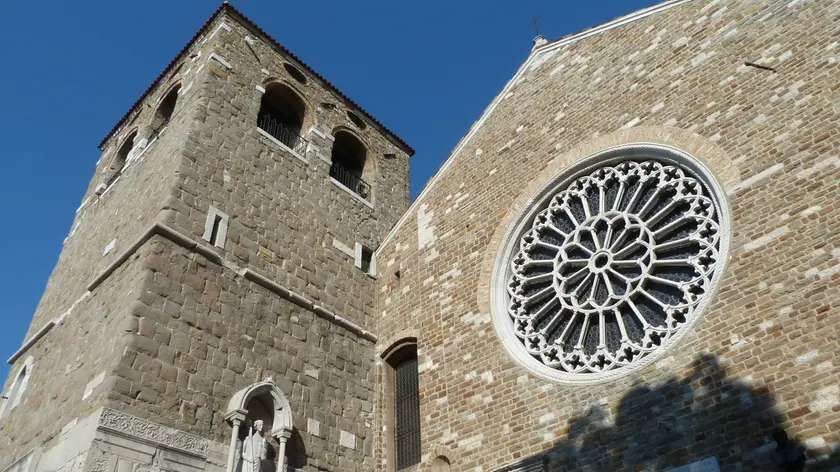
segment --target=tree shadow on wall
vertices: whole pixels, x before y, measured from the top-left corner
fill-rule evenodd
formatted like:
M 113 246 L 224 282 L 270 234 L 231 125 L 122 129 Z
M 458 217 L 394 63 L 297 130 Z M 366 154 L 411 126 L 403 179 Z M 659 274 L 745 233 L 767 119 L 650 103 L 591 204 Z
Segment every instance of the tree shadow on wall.
M 663 471 L 715 456 L 722 470 L 767 471 L 783 470 L 770 459 L 776 445 L 770 440 L 773 427 L 788 427 L 793 425 L 777 407 L 775 399 L 767 388 L 753 388 L 743 381 L 729 376 L 715 356 L 701 355 L 690 365 L 691 373 L 683 379 L 671 378 L 654 386 L 640 385 L 633 388 L 622 397 L 616 411 L 612 413 L 597 406 L 572 419 L 567 436 L 540 456 L 548 458 L 549 470 L 590 472 L 619 471 Z M 830 470 L 840 463 L 840 452 L 817 451 L 807 451 L 810 459 L 803 470 Z M 804 448 L 791 436 L 792 447 Z M 526 463 L 539 458 L 533 457 L 519 463 Z

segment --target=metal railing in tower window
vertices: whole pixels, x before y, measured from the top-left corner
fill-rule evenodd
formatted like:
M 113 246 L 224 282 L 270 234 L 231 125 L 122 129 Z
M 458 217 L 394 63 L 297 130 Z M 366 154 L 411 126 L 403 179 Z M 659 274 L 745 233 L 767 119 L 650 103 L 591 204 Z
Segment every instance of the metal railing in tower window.
M 357 175 L 346 168 L 338 162 L 334 160 L 332 163 L 330 170 L 330 176 L 343 185 L 364 199 L 370 201 L 371 194 L 370 185 L 363 180 Z
M 306 151 L 307 141 L 303 138 L 293 129 L 272 115 L 268 112 L 261 110 L 258 116 L 258 127 L 300 155 L 304 155 Z
M 167 126 L 170 120 L 169 116 L 166 119 L 154 128 L 150 134 L 149 139 L 149 141 L 159 136 L 161 131 Z

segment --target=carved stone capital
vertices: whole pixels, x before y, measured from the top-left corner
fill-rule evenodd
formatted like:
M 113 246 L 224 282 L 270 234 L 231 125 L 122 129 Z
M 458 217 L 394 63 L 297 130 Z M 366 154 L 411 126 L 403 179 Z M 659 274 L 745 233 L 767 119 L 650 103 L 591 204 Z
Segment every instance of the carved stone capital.
M 247 412 L 247 410 L 235 410 L 230 412 L 225 416 L 225 420 L 230 423 L 234 426 L 241 422 L 245 420 Z
M 282 430 L 272 432 L 272 434 L 276 439 L 282 443 L 283 443 L 287 442 L 289 438 L 290 439 L 292 432 L 290 429 L 280 429 Z

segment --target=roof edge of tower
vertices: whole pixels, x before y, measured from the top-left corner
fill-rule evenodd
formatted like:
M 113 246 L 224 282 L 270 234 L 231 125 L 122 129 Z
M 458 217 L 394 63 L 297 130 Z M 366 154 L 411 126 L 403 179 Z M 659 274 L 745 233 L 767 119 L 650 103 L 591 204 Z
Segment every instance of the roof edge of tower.
M 102 149 L 110 138 L 114 135 L 148 96 L 161 82 L 172 68 L 178 63 L 194 44 L 222 14 L 229 13 L 236 17 L 245 27 L 263 36 L 276 50 L 293 59 L 317 79 L 324 84 L 326 88 L 335 93 L 343 102 L 362 114 L 367 118 L 398 146 L 411 157 L 416 151 L 397 135 L 337 88 L 334 84 L 327 80 L 297 56 L 285 47 L 241 12 L 232 6 L 229 2 L 225 1 L 217 8 L 139 97 L 99 143 L 98 147 Z
M 466 132 L 411 203 L 402 216 L 386 235 L 375 252 L 378 257 L 382 249 L 390 243 L 394 236 L 413 212 L 423 198 L 445 172 L 454 159 L 482 126 L 495 109 L 498 104 L 529 68 L 537 58 L 553 50 L 567 45 L 577 41 L 635 21 L 695 0 L 666 0 L 651 6 L 637 10 L 614 19 L 566 36 L 539 45 L 535 42 L 534 47 L 515 73 Z

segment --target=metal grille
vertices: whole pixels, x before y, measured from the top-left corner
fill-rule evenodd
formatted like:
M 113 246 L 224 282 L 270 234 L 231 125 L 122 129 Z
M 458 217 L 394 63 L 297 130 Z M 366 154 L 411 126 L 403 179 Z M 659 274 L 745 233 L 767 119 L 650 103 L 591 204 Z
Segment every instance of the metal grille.
M 420 415 L 418 365 L 417 356 L 402 361 L 395 369 L 395 437 L 396 469 L 401 470 L 421 462 Z
M 330 176 L 366 200 L 369 200 L 370 196 L 370 186 L 356 174 L 352 172 L 335 160 L 334 160 L 330 169 Z
M 515 464 L 509 465 L 497 470 L 496 472 L 544 472 L 548 470 L 548 456 L 538 456 L 525 459 Z
M 304 155 L 306 151 L 307 144 L 306 140 L 299 135 L 297 130 L 293 129 L 288 125 L 275 116 L 268 110 L 264 108 L 260 110 L 258 117 L 258 126 L 273 137 L 299 154 Z

